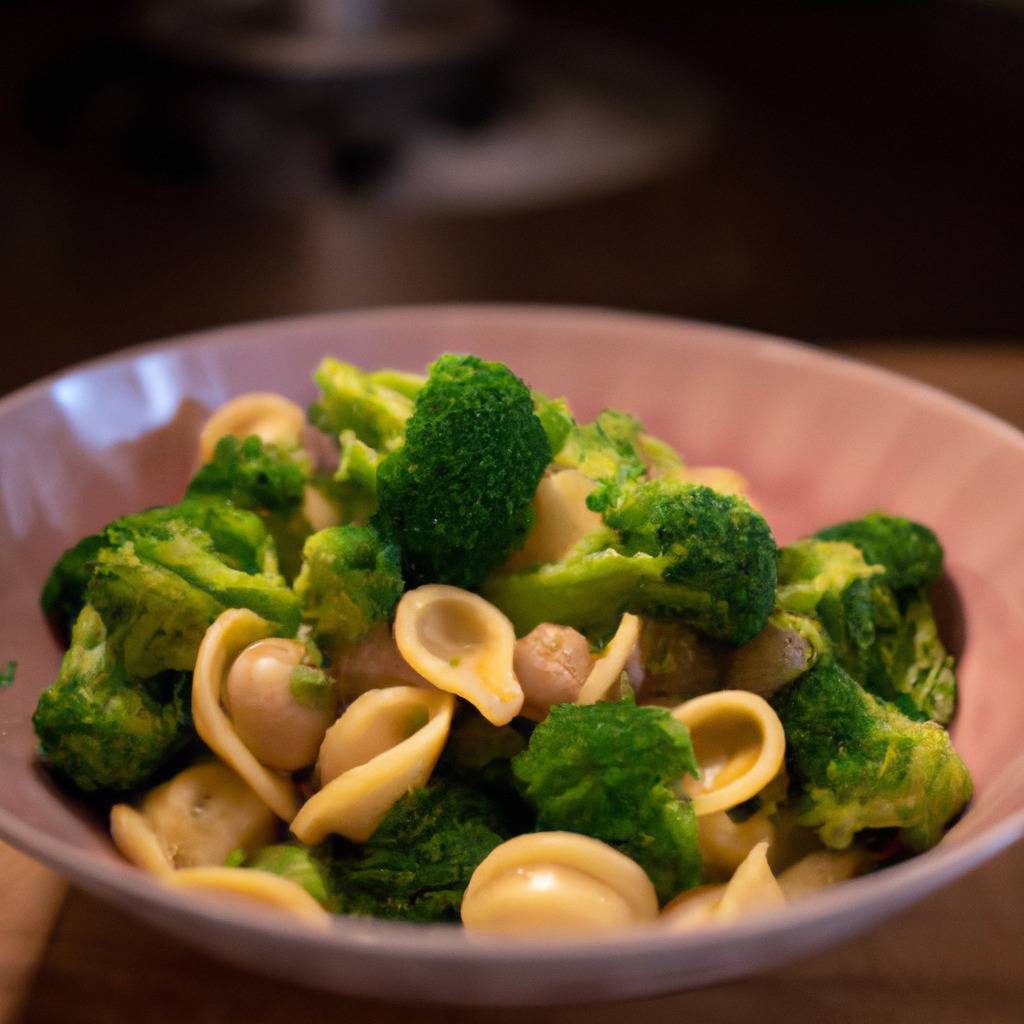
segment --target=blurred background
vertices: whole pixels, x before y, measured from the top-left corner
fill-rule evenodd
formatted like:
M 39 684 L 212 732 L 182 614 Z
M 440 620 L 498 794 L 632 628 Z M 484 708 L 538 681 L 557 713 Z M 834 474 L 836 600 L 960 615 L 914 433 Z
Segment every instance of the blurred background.
M 989 360 L 1016 360 L 1024 333 L 1024 131 L 1024 2 L 739 3 L 672 0 L 137 0 L 131 3 L 9 0 L 0 6 L 0 280 L 5 335 L 0 391 L 126 344 L 241 320 L 388 303 L 497 300 L 596 304 L 714 320 L 856 350 L 896 365 L 910 347 L 958 385 L 965 364 L 942 362 L 969 347 Z M 1020 369 L 987 404 L 1024 418 Z

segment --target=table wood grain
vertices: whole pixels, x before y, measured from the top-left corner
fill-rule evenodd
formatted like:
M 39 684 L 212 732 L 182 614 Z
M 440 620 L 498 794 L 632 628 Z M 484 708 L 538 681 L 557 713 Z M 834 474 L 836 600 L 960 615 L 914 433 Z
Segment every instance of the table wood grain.
M 792 965 L 736 982 L 646 1001 L 529 1011 L 533 1024 L 604 1024 L 611 1021 L 642 1020 L 651 1024 L 714 1024 L 745 1020 L 863 1024 L 864 1020 L 883 1020 L 888 1024 L 960 1024 L 967 1021 L 1018 1024 L 1024 1017 L 1024 846 L 1020 843 L 981 868 L 859 938 Z M 53 1024 L 140 1020 L 153 1024 L 244 1021 L 288 1024 L 355 1019 L 362 1024 L 406 1022 L 411 1008 L 327 995 L 226 966 L 79 892 L 12 849 L 0 843 L 0 1023 Z M 956 348 L 942 342 L 894 343 L 850 342 L 843 350 L 943 387 L 1024 428 L 1024 347 L 996 342 Z M 417 1024 L 458 1024 L 485 1019 L 491 1024 L 521 1022 L 523 1011 L 416 1007 Z

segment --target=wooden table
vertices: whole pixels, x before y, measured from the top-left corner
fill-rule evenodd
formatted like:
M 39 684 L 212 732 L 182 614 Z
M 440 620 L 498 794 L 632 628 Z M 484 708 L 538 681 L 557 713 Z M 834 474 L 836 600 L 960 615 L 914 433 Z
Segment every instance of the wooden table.
M 797 964 L 739 982 L 642 1002 L 530 1012 L 533 1024 L 597 1024 L 628 1019 L 701 1024 L 756 1019 L 767 1022 L 808 1021 L 841 1024 L 877 1020 L 892 1024 L 959 1024 L 966 1021 L 1018 1024 L 1024 1017 L 1024 844 L 1019 844 L 980 869 L 862 937 Z M 240 971 L 193 951 L 76 890 L 70 890 L 53 874 L 0 843 L 0 1022 L 93 1022 L 144 1020 L 149 1024 L 234 1021 L 292 1024 L 351 1019 L 367 1024 L 406 1020 L 409 1008 L 329 996 Z M 943 344 L 850 343 L 844 350 L 944 387 L 1024 427 L 1024 347 L 994 343 L 956 349 Z M 485 1015 L 472 1010 L 416 1008 L 417 1024 L 476 1021 Z M 488 1024 L 521 1021 L 521 1010 L 487 1011 Z

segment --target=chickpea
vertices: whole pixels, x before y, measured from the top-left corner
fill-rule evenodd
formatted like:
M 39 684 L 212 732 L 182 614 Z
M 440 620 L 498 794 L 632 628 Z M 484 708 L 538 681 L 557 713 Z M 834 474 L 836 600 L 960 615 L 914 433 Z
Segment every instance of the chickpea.
M 337 697 L 333 681 L 308 663 L 306 646 L 295 640 L 271 638 L 252 643 L 235 660 L 228 673 L 223 696 L 225 708 L 242 742 L 263 765 L 279 771 L 293 771 L 313 764 L 326 730 L 334 722 L 337 712 Z
M 543 622 L 514 644 L 513 667 L 524 694 L 526 708 L 543 713 L 554 704 L 575 702 L 591 668 L 591 659 L 588 641 L 574 628 Z

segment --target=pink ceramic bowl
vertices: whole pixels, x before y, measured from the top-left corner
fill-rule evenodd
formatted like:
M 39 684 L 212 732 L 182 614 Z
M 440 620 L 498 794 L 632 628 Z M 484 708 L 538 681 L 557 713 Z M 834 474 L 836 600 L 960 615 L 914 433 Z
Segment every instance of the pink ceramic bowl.
M 380 310 L 256 324 L 146 346 L 39 383 L 0 402 L 0 658 L 19 660 L 16 684 L 0 696 L 0 835 L 125 910 L 233 962 L 337 991 L 360 995 L 471 1004 L 547 1003 L 654 995 L 766 968 L 851 935 L 969 870 L 1024 834 L 1024 690 L 1018 679 L 1024 651 L 1024 437 L 1008 425 L 927 387 L 792 343 L 719 327 L 598 311 L 503 307 L 451 307 Z M 977 794 L 966 815 L 935 850 L 889 870 L 849 883 L 778 913 L 708 933 L 673 936 L 651 930 L 559 945 L 483 940 L 449 926 L 419 926 L 341 919 L 323 935 L 259 911 L 208 905 L 162 888 L 117 858 L 101 824 L 63 795 L 36 764 L 30 716 L 38 694 L 55 675 L 60 653 L 38 612 L 38 590 L 61 549 L 122 513 L 178 498 L 190 473 L 199 424 L 215 405 L 247 389 L 276 389 L 303 403 L 314 395 L 309 374 L 321 356 L 330 353 L 362 365 L 420 369 L 445 349 L 506 361 L 534 387 L 569 397 L 580 417 L 589 418 L 607 403 L 633 411 L 695 464 L 727 464 L 745 473 L 781 544 L 837 519 L 879 508 L 925 520 L 938 531 L 966 611 L 967 643 L 961 666 L 962 704 L 953 735 L 976 780 Z

